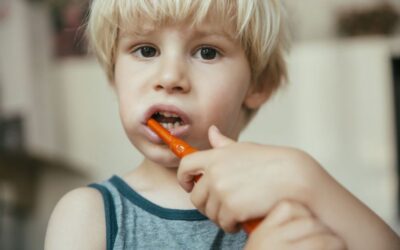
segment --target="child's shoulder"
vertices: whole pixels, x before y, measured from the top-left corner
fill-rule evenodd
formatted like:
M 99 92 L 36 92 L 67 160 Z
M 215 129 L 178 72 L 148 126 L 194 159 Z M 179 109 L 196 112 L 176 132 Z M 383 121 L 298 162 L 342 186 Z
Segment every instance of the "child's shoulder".
M 46 237 L 46 249 L 63 249 L 64 246 L 67 249 L 105 249 L 105 226 L 104 207 L 101 194 L 95 189 L 87 187 L 80 187 L 69 192 L 60 199 L 53 211 L 48 226 Z

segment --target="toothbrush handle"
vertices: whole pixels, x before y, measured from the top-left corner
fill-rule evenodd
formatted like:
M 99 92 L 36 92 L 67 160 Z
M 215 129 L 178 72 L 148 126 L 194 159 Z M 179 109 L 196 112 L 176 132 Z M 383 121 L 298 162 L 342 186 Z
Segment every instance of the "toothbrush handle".
M 250 234 L 257 228 L 260 223 L 261 223 L 262 219 L 257 218 L 257 219 L 250 220 L 243 223 L 242 222 L 242 227 L 244 231 L 248 234 Z

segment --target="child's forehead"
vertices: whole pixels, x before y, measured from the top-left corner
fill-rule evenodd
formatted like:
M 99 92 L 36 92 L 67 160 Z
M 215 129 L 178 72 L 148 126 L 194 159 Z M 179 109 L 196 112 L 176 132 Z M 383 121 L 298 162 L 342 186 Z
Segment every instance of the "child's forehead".
M 190 35 L 202 36 L 213 35 L 223 36 L 234 41 L 235 37 L 235 33 L 232 25 L 226 22 L 222 22 L 211 19 L 206 19 L 200 22 L 196 23 L 191 20 L 185 20 L 172 22 L 172 21 L 162 23 L 152 20 L 147 19 L 146 21 L 142 19 L 138 22 L 125 22 L 120 25 L 120 37 L 133 36 L 146 36 L 157 33 L 163 29 L 170 27 L 177 27 L 183 33 Z

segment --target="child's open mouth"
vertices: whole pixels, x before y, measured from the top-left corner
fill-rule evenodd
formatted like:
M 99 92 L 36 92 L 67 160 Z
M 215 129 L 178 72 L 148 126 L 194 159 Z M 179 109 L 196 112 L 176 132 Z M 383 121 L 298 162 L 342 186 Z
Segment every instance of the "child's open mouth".
M 172 105 L 168 105 L 158 104 L 159 105 L 154 105 L 149 108 L 144 115 L 142 123 L 146 132 L 145 133 L 148 139 L 155 143 L 161 144 L 162 142 L 160 138 L 146 125 L 147 121 L 151 118 L 155 120 L 159 123 L 165 128 L 174 136 L 181 138 L 183 138 L 188 135 L 192 122 L 188 115 L 182 110 L 177 107 Z
M 184 125 L 184 123 L 180 116 L 176 114 L 169 112 L 163 111 L 159 111 L 161 112 L 157 112 L 152 115 L 151 118 L 155 119 L 158 122 L 165 128 L 169 130 L 175 129 L 179 127 Z

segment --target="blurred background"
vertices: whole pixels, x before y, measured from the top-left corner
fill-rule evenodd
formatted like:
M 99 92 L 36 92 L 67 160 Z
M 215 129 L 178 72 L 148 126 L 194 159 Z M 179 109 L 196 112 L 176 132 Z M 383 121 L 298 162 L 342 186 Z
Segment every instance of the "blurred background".
M 142 159 L 126 139 L 119 120 L 116 99 L 94 57 L 86 52 L 86 43 L 82 36 L 82 24 L 87 12 L 88 1 L 60 0 L 0 0 L 0 250 L 29 249 L 42 249 L 46 227 L 51 212 L 60 197 L 73 188 L 106 179 L 113 174 L 121 175 L 135 167 Z M 310 153 L 341 183 L 385 220 L 395 231 L 400 232 L 399 158 L 400 152 L 400 0 L 286 0 L 293 42 L 288 58 L 290 83 L 273 97 L 243 134 L 241 139 L 270 144 L 299 147 Z

